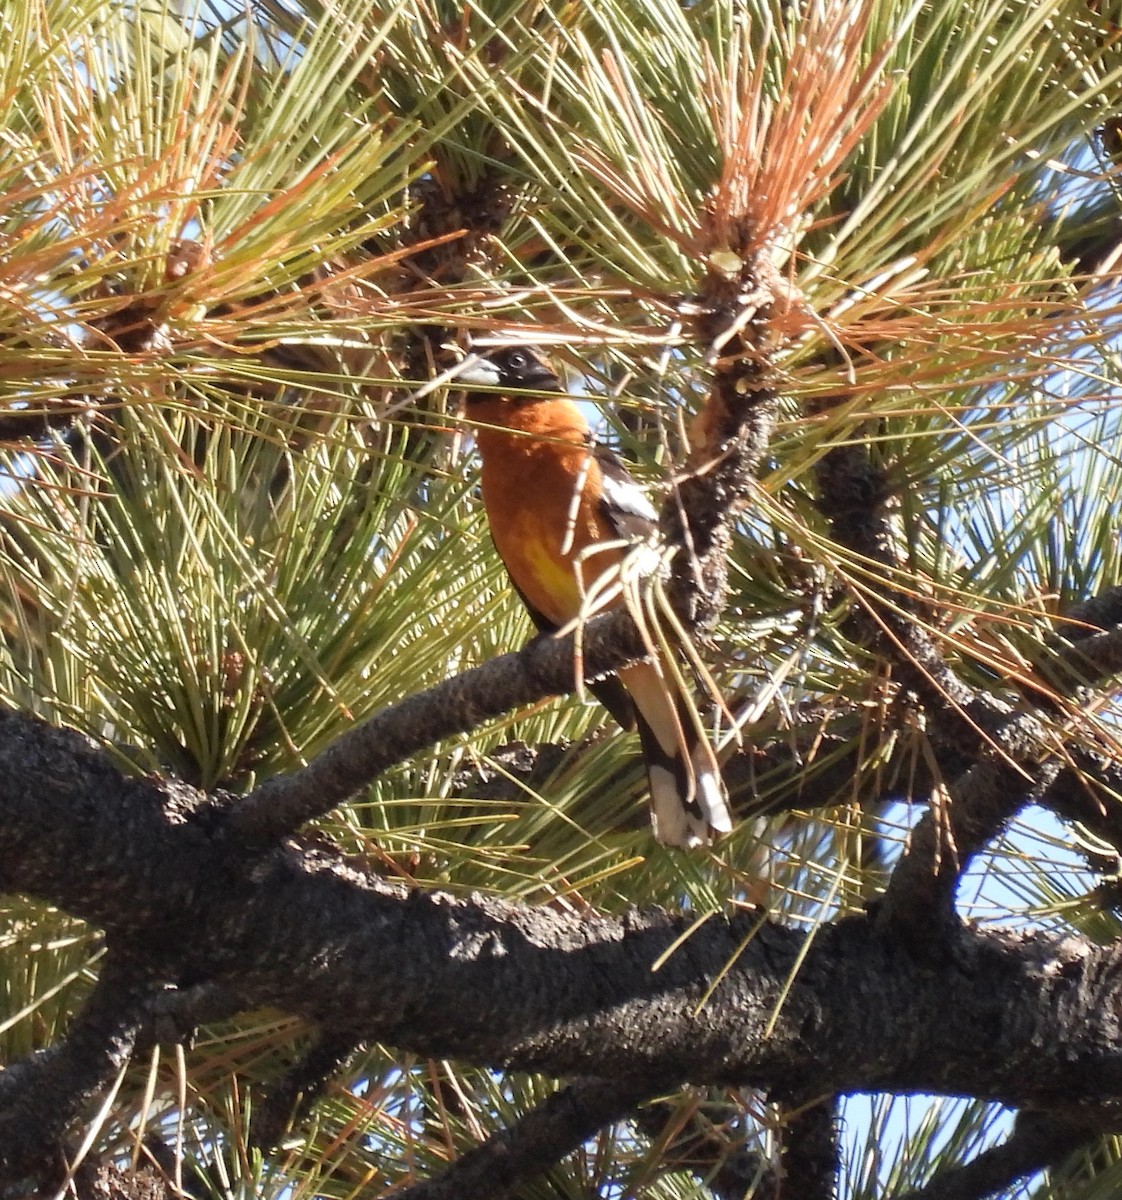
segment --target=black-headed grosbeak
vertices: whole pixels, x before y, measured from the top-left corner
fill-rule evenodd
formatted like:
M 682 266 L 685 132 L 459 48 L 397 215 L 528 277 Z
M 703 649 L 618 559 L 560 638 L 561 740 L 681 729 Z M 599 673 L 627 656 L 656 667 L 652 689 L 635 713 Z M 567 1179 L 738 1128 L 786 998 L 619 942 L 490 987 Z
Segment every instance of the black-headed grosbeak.
M 494 543 L 511 579 L 540 632 L 555 632 L 580 615 L 584 597 L 595 582 L 622 562 L 630 544 L 650 539 L 657 526 L 657 513 L 641 489 L 611 452 L 595 443 L 581 409 L 568 397 L 555 370 L 538 349 L 524 345 L 490 350 L 459 372 L 456 383 L 502 390 L 467 392 L 467 411 L 482 460 L 482 493 Z M 625 729 L 638 728 L 649 780 L 652 821 L 655 835 L 664 844 L 690 847 L 709 843 L 732 828 L 720 773 L 711 746 L 701 737 L 673 670 L 663 670 L 653 662 L 641 662 L 589 687 Z

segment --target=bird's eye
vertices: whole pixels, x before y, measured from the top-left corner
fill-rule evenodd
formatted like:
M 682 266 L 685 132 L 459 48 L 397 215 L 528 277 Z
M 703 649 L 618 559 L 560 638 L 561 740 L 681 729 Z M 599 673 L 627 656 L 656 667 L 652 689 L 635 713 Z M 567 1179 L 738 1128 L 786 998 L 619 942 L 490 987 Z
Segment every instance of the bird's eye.
M 515 351 L 510 353 L 507 360 L 509 368 L 516 371 L 524 369 L 528 364 L 528 358 L 522 351 Z

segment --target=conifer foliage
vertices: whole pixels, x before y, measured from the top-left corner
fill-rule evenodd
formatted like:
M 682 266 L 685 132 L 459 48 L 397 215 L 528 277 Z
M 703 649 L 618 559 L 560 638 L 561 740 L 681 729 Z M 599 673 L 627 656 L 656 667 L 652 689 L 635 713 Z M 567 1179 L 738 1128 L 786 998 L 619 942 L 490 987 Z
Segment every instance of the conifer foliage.
M 1122 1190 L 1120 1027 L 1122 556 L 1118 337 L 1121 17 L 1092 0 L 246 0 L 0 0 L 0 1196 L 563 1198 L 1107 1198 Z M 660 508 L 662 573 L 612 582 L 628 602 L 537 640 L 489 542 L 455 366 L 471 348 L 510 341 L 543 345 Z M 681 644 L 680 672 L 722 762 L 737 828 L 715 846 L 685 853 L 651 838 L 636 743 L 585 697 L 585 682 L 637 660 L 654 644 Z

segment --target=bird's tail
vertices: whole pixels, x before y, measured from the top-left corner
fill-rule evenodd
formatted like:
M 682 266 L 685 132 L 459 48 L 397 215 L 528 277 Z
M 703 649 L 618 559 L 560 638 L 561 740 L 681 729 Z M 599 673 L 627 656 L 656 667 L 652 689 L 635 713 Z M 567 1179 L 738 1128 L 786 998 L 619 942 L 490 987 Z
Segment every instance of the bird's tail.
M 709 845 L 719 836 L 731 831 L 732 823 L 720 770 L 712 748 L 699 730 L 686 698 L 678 694 L 674 684 L 651 663 L 641 663 L 618 673 L 634 702 L 638 728 L 649 780 L 652 823 L 657 840 L 667 845 L 689 847 Z

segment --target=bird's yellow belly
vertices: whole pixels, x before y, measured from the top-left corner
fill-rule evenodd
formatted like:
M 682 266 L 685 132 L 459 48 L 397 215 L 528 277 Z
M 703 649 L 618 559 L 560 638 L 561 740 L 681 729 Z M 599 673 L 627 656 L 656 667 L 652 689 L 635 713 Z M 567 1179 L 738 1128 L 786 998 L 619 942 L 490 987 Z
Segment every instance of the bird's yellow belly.
M 506 476 L 498 487 L 484 475 L 484 496 L 489 512 L 498 509 L 506 514 L 501 521 L 492 520 L 492 534 L 499 554 L 528 603 L 554 625 L 561 626 L 580 614 L 583 601 L 582 585 L 578 578 L 578 570 L 586 590 L 619 556 L 617 549 L 587 553 L 588 549 L 608 537 L 592 507 L 583 501 L 574 507 L 571 497 L 559 488 L 548 488 L 548 480 L 523 478 L 521 488 L 510 486 L 517 482 Z
M 563 625 L 580 611 L 581 595 L 576 573 L 576 564 L 556 554 L 546 540 L 527 537 L 523 544 L 523 556 L 527 569 L 527 576 L 520 584 L 531 604 L 554 624 Z

